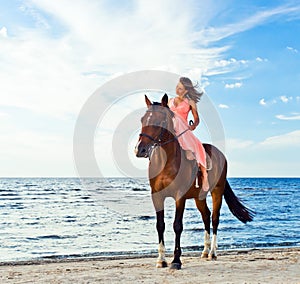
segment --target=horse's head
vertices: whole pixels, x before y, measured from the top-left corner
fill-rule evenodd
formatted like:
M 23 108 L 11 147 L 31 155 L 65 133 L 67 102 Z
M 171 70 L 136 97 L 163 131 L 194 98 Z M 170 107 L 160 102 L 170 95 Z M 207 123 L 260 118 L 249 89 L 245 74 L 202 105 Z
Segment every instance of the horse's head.
M 143 117 L 141 118 L 142 128 L 138 143 L 136 147 L 136 157 L 149 157 L 150 152 L 153 147 L 165 144 L 171 141 L 174 137 L 173 116 L 173 112 L 169 109 L 168 104 L 168 96 L 165 94 L 162 98 L 161 103 L 156 102 L 152 103 L 145 94 L 145 101 L 148 109 Z

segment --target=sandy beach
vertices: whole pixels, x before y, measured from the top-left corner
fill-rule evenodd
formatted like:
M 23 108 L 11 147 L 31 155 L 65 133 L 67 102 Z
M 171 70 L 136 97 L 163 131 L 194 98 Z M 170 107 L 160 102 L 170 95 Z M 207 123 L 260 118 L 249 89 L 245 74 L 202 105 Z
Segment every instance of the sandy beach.
M 139 258 L 122 257 L 106 259 L 102 258 L 92 259 L 72 259 L 6 263 L 2 263 L 0 267 L 0 283 L 300 283 L 300 273 L 299 264 L 300 248 L 287 248 L 283 249 L 268 249 L 233 251 L 219 251 L 217 262 L 200 259 L 198 254 L 184 254 L 182 259 L 183 265 L 182 269 L 178 271 L 171 270 L 168 268 L 157 269 L 155 266 L 156 257 L 152 256 L 147 256 Z M 171 261 L 171 256 L 168 256 L 168 261 Z

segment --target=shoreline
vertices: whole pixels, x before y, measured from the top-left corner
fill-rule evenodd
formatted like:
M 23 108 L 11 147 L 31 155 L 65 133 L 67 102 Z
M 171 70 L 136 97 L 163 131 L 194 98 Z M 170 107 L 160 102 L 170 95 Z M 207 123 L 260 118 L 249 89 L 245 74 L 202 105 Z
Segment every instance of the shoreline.
M 74 255 L 66 256 L 52 256 L 26 260 L 0 261 L 0 267 L 6 266 L 27 265 L 38 265 L 56 263 L 84 262 L 89 261 L 101 261 L 122 260 L 139 259 L 156 258 L 158 254 L 156 253 L 148 253 L 142 254 L 134 253 L 132 254 L 124 254 L 108 255 L 90 256 L 86 255 L 80 256 L 72 256 Z M 218 255 L 225 256 L 235 254 L 246 254 L 250 252 L 260 251 L 261 252 L 266 252 L 270 251 L 275 252 L 290 251 L 299 250 L 300 254 L 300 246 L 292 246 L 290 247 L 278 247 L 246 248 L 241 248 L 218 250 Z M 184 257 L 198 257 L 201 253 L 198 251 L 190 251 L 184 252 L 183 250 L 182 255 Z M 173 254 L 171 253 L 166 253 L 166 258 L 172 258 Z
M 183 265 L 181 270 L 175 271 L 168 268 L 157 269 L 155 266 L 157 256 L 152 254 L 148 255 L 132 256 L 100 257 L 84 258 L 52 259 L 47 259 L 28 261 L 0 263 L 0 283 L 115 283 L 119 282 L 124 283 L 213 283 L 217 282 L 224 283 L 300 283 L 300 272 L 299 268 L 300 256 L 300 247 L 289 247 L 291 248 L 249 249 L 241 250 L 219 251 L 217 261 L 209 261 L 200 258 L 200 253 L 183 253 L 182 260 Z M 172 256 L 167 254 L 167 260 L 169 264 L 172 259 Z

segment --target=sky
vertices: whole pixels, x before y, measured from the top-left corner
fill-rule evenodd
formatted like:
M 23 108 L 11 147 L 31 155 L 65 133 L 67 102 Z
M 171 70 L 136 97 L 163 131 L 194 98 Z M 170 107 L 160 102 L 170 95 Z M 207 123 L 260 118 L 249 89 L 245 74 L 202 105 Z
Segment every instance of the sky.
M 0 177 L 72 177 L 78 174 L 74 164 L 73 139 L 76 122 L 82 108 L 91 95 L 104 84 L 129 73 L 144 70 L 159 70 L 187 76 L 198 83 L 213 104 L 222 122 L 226 146 L 224 150 L 228 161 L 230 177 L 300 177 L 300 1 L 242 1 L 232 0 L 200 1 L 156 0 L 114 1 L 78 0 L 72 1 L 32 0 L 0 0 Z M 103 121 L 99 124 L 95 134 L 95 153 L 97 161 L 106 161 L 103 171 L 104 176 L 122 176 L 113 157 L 112 137 L 117 126 L 130 112 L 145 107 L 143 93 L 137 91 L 130 95 L 119 94 L 122 99 L 110 106 Z M 132 148 L 137 139 L 138 129 L 129 135 L 131 140 L 127 142 L 130 161 L 142 170 L 147 167 L 147 160 L 139 161 L 134 156 Z M 198 109 L 202 123 L 194 132 L 204 142 L 210 142 L 209 131 L 205 125 L 205 117 L 201 117 L 201 100 Z M 151 100 L 158 100 L 162 93 L 148 91 Z M 175 96 L 175 91 L 168 90 L 168 96 Z

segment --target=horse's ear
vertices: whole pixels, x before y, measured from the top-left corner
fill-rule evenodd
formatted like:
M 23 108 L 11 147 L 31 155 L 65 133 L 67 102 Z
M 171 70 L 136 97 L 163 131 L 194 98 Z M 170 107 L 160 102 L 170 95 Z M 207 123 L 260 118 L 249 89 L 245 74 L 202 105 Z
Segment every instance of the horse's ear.
M 169 95 L 165 94 L 164 95 L 162 98 L 161 102 L 162 106 L 166 107 L 168 104 L 168 96 Z
M 148 99 L 147 95 L 145 95 L 145 101 L 148 108 L 152 105 L 151 101 Z

